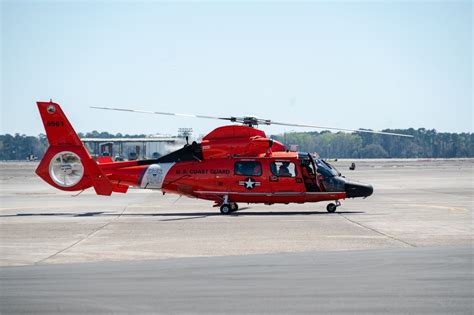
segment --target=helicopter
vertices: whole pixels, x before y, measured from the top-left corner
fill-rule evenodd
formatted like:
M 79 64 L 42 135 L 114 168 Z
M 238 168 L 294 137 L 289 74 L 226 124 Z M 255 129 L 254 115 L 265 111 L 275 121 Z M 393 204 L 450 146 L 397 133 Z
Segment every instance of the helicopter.
M 355 132 L 364 132 L 406 137 L 413 136 L 386 132 L 346 129 L 279 122 L 255 117 L 219 117 L 200 115 L 192 115 L 106 107 L 92 107 L 96 109 L 225 120 L 241 125 L 229 125 L 218 127 L 203 137 L 201 142 L 186 143 L 182 148 L 156 159 L 149 159 L 126 161 L 113 161 L 109 158 L 94 160 L 84 146 L 59 104 L 50 101 L 37 103 L 49 144 L 49 146 L 35 172 L 43 180 L 57 189 L 68 191 L 82 191 L 92 187 L 98 195 L 109 196 L 113 193 L 126 193 L 130 187 L 157 190 L 189 197 L 213 201 L 222 214 L 226 215 L 238 210 L 238 203 L 285 204 L 329 201 L 326 210 L 332 214 L 341 204 L 340 200 L 348 198 L 365 198 L 373 194 L 373 185 L 348 180 L 330 163 L 309 153 L 288 151 L 283 144 L 266 136 L 265 132 L 255 127 L 259 125 L 276 125 L 330 129 Z

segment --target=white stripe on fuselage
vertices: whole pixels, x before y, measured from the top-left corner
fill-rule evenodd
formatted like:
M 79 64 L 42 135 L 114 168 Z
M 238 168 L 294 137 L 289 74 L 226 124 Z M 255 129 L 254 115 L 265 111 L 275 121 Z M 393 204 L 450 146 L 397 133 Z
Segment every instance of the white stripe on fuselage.
M 148 167 L 145 172 L 142 179 L 140 187 L 142 188 L 157 189 L 161 189 L 165 178 L 167 174 L 171 168 L 175 163 L 159 163 L 157 164 L 153 164 Z

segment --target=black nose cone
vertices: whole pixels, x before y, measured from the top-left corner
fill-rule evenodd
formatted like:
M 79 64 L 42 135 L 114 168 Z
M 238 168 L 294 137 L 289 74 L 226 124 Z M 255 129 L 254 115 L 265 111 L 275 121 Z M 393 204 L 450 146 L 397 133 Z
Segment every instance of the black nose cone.
M 345 184 L 346 198 L 367 197 L 373 194 L 373 189 L 372 185 L 359 183 L 351 182 L 348 182 Z

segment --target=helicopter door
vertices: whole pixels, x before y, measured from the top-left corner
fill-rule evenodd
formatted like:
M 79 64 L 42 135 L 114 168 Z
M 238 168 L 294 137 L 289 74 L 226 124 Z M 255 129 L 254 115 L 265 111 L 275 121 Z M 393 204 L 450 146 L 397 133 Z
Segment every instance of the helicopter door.
M 234 173 L 236 180 L 234 180 L 234 184 L 230 187 L 232 191 L 249 194 L 255 193 L 259 193 L 265 190 L 265 186 L 262 182 L 262 163 L 257 160 L 241 160 L 234 163 Z
M 321 191 L 321 190 L 318 184 L 318 181 L 316 168 L 311 157 L 308 154 L 308 156 L 304 158 L 300 158 L 299 161 L 301 172 L 301 173 L 305 186 L 307 192 L 317 192 Z
M 282 195 L 294 196 L 298 192 L 305 192 L 304 183 L 298 168 L 296 164 L 292 161 L 288 160 L 276 160 L 270 162 L 270 168 L 271 174 L 269 179 L 272 184 L 272 190 L 275 196 L 284 196 Z

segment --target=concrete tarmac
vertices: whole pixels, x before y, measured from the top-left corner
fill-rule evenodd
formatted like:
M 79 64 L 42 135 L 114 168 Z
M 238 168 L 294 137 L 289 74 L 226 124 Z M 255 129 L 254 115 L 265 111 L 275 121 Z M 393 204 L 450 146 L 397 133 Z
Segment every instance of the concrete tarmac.
M 420 296 L 419 302 L 413 302 L 412 307 L 422 306 L 424 285 L 431 295 L 427 299 L 439 307 L 454 304 L 461 308 L 448 308 L 453 312 L 470 310 L 468 303 L 459 301 L 472 295 L 472 267 L 474 160 L 374 160 L 356 161 L 356 171 L 348 171 L 349 161 L 340 161 L 335 164 L 346 177 L 375 185 L 374 195 L 366 199 L 346 200 L 336 213 L 330 214 L 325 211 L 326 203 L 295 205 L 240 205 L 241 210 L 230 216 L 222 216 L 210 202 L 167 195 L 153 191 L 131 190 L 126 194 L 115 194 L 110 197 L 97 196 L 90 190 L 77 195 L 59 191 L 45 184 L 33 174 L 36 163 L 0 163 L 0 262 L 2 277 L 2 305 L 5 311 L 37 309 L 48 313 L 53 304 L 43 305 L 27 287 L 37 288 L 43 283 L 43 298 L 55 293 L 62 304 L 58 309 L 83 312 L 74 306 L 77 301 L 88 301 L 93 311 L 118 311 L 118 298 L 108 298 L 107 291 L 92 290 L 96 297 L 75 290 L 74 270 L 78 270 L 77 277 L 89 280 L 77 287 L 86 291 L 96 286 L 104 290 L 124 284 L 118 296 L 131 303 L 126 297 L 135 289 L 135 306 L 163 307 L 164 312 L 194 312 L 188 308 L 173 308 L 166 302 L 155 304 L 155 298 L 141 290 L 141 279 L 149 277 L 149 266 L 158 266 L 148 288 L 162 292 L 159 282 L 171 287 L 167 300 L 182 303 L 202 291 L 227 297 L 208 305 L 211 299 L 203 299 L 197 312 L 231 311 L 226 305 L 243 305 L 242 312 L 271 312 L 296 310 L 277 303 L 279 294 L 286 305 L 307 305 L 297 309 L 302 312 L 314 310 L 350 312 L 349 305 L 370 289 L 355 310 L 376 312 L 402 303 L 401 297 Z M 307 265 L 298 265 L 298 259 L 320 254 L 317 259 L 338 267 L 330 271 Z M 261 299 L 271 301 L 275 308 L 257 307 L 258 299 L 247 305 L 248 296 L 242 291 L 232 291 L 240 283 Z M 202 275 L 211 275 L 213 270 L 219 270 L 226 283 L 214 288 L 214 282 L 205 282 Z M 254 280 L 260 274 L 285 273 L 264 285 Z M 198 288 L 198 283 L 186 283 L 188 277 L 203 284 L 198 290 L 183 291 L 182 286 L 187 284 Z M 378 257 L 392 257 L 384 261 L 394 267 L 385 275 Z M 339 308 L 336 293 L 341 290 L 345 292 L 344 307 Z M 271 268 L 270 260 L 287 262 L 288 267 Z M 159 266 L 167 266 L 170 278 L 164 282 Z M 397 270 L 411 272 L 396 283 Z M 258 290 L 268 290 L 268 296 L 258 294 L 250 289 L 254 284 Z M 308 290 L 317 295 L 307 295 L 308 300 L 315 298 L 318 304 L 303 301 Z M 206 262 L 195 272 L 190 266 L 199 261 Z M 452 276 L 451 270 L 462 265 L 461 275 Z M 31 295 L 17 296 L 15 286 Z M 234 267 L 221 269 L 222 261 L 227 261 Z M 276 288 L 285 288 L 286 282 L 295 294 Z M 72 288 L 58 286 L 55 282 L 69 283 Z M 145 266 L 133 272 L 134 263 Z M 439 261 L 441 265 L 430 266 L 429 261 Z M 10 280 L 12 275 L 18 276 L 14 286 Z M 383 293 L 374 299 L 371 294 L 378 291 Z M 399 312 L 410 313 L 410 309 L 398 308 Z M 344 291 L 346 287 L 354 291 L 354 296 Z M 15 308 L 20 299 L 25 308 Z M 324 286 L 331 293 L 324 295 Z M 420 310 L 432 310 L 424 306 Z M 40 283 L 34 284 L 36 277 Z
M 87 263 L 0 268 L 1 293 L 0 314 L 34 313 L 52 314 L 139 313 L 199 313 L 240 314 L 245 313 L 264 314 L 328 313 L 395 314 L 472 314 L 474 310 L 472 249 L 468 247 L 436 248 L 326 252 L 173 259 L 152 261 Z
M 93 190 L 88 190 L 74 197 L 75 193 L 62 192 L 51 187 L 34 175 L 35 163 L 0 163 L 0 254 L 0 266 L 101 261 L 114 261 L 206 256 L 216 256 L 339 250 L 354 250 L 471 244 L 473 239 L 473 224 L 474 160 L 394 160 L 356 161 L 356 171 L 348 171 L 349 160 L 335 163 L 346 177 L 375 185 L 374 195 L 366 199 L 345 200 L 335 215 L 325 211 L 326 203 L 278 205 L 269 206 L 240 204 L 241 210 L 231 216 L 222 216 L 211 202 L 176 196 L 148 190 L 131 190 L 126 194 L 115 194 L 110 197 L 96 196 Z

